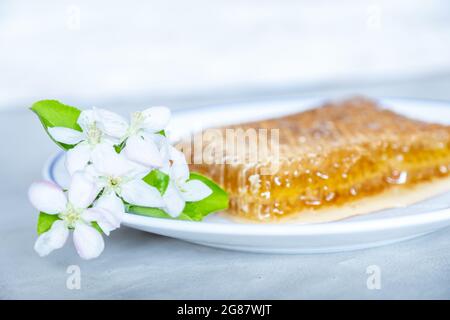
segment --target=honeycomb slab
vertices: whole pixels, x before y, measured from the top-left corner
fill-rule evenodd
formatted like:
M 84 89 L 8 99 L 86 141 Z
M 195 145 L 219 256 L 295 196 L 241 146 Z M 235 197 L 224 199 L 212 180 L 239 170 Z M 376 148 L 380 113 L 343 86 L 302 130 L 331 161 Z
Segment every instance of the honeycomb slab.
M 316 222 L 330 221 L 400 205 L 407 205 L 431 196 L 450 190 L 450 127 L 411 119 L 379 106 L 372 100 L 357 97 L 339 102 L 331 102 L 311 110 L 278 118 L 217 128 L 222 134 L 222 140 L 216 135 L 201 133 L 203 140 L 203 150 L 221 149 L 220 153 L 214 155 L 215 162 L 200 163 L 194 154 L 191 158 L 191 169 L 208 176 L 222 185 L 230 193 L 230 208 L 227 214 L 247 221 L 272 222 L 296 219 L 307 222 Z M 227 148 L 226 133 L 228 129 L 241 130 L 279 129 L 279 143 L 276 148 L 272 145 L 268 146 L 267 156 L 251 161 L 242 161 L 254 158 L 251 154 L 259 151 L 254 148 L 247 148 L 244 158 L 236 156 L 236 148 Z M 272 168 L 275 160 L 277 171 L 267 175 L 268 168 Z

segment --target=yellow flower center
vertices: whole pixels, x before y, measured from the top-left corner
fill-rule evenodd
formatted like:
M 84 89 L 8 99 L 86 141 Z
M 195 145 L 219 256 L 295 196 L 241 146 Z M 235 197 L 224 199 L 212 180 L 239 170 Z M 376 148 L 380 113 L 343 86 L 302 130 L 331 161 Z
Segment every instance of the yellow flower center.
M 96 123 L 94 123 L 89 126 L 87 134 L 89 144 L 94 145 L 95 145 L 101 142 L 102 135 L 102 131 L 97 128 Z
M 81 218 L 81 216 L 82 210 L 74 208 L 70 203 L 69 203 L 66 209 L 66 211 L 60 214 L 60 218 L 65 221 L 65 222 L 69 228 L 74 228 L 77 221 L 78 222 Z

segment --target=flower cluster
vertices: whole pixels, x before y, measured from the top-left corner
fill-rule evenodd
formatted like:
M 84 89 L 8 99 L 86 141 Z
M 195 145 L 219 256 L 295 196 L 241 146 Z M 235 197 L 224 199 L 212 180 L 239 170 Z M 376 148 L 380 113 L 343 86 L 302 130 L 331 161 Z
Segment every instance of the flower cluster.
M 95 108 L 81 112 L 76 120 L 77 130 L 62 126 L 47 127 L 48 134 L 58 143 L 69 146 L 66 154 L 65 165 L 71 177 L 71 181 L 68 190 L 63 190 L 54 183 L 47 181 L 33 183 L 29 190 L 29 198 L 34 207 L 44 214 L 54 216 L 51 226 L 38 237 L 34 247 L 40 256 L 44 256 L 64 245 L 69 235 L 69 231 L 73 229 L 73 240 L 77 251 L 81 258 L 91 259 L 99 256 L 104 248 L 102 233 L 106 235 L 119 227 L 125 214 L 125 204 L 160 209 L 172 217 L 177 217 L 183 212 L 186 202 L 199 201 L 211 195 L 212 191 L 203 181 L 189 179 L 190 173 L 184 154 L 169 144 L 164 131 L 170 119 L 170 109 L 163 107 L 153 107 L 140 112 L 131 113 L 130 121 L 117 114 L 103 109 Z M 142 179 L 154 170 L 158 170 L 169 177 L 167 186 L 163 193 Z

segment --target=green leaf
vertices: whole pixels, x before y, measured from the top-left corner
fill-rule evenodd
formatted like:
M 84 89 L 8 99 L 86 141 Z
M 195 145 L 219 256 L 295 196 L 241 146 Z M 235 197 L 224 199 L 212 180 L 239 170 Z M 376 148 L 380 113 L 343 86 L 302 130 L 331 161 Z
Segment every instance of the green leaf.
M 126 144 L 126 141 L 122 141 L 119 145 L 114 145 L 114 148 L 117 153 L 120 153 L 122 151 Z
M 92 221 L 94 222 L 91 222 L 91 226 L 96 229 L 99 233 L 103 234 L 103 231 L 96 221 Z
M 197 173 L 190 173 L 190 180 L 199 180 L 206 184 L 212 191 L 211 195 L 204 199 L 196 202 L 187 202 L 185 207 L 183 213 L 189 216 L 192 220 L 196 221 L 200 221 L 206 216 L 211 213 L 224 210 L 228 208 L 229 202 L 229 198 L 227 192 L 211 180 Z
M 38 218 L 37 229 L 38 235 L 39 235 L 49 230 L 55 221 L 60 220 L 62 220 L 57 216 L 59 215 L 52 215 L 42 212 L 41 211 Z M 100 227 L 97 222 L 93 221 L 95 222 L 91 222 L 91 226 L 101 233 L 103 233 L 102 229 Z
M 183 211 L 176 219 L 181 220 L 201 221 L 206 216 L 211 213 L 227 209 L 229 201 L 228 195 L 224 190 L 211 180 L 197 173 L 190 173 L 190 180 L 199 180 L 205 183 L 212 190 L 212 194 L 206 198 L 197 202 L 187 202 Z M 164 211 L 162 209 L 154 208 L 150 208 L 131 205 L 126 205 L 126 211 L 130 213 L 152 217 L 174 219 Z M 154 174 L 153 175 L 152 179 L 163 176 L 158 173 Z M 153 171 L 143 179 L 148 183 L 151 184 L 145 180 Z M 167 185 L 168 183 L 168 176 L 161 172 L 163 175 L 167 176 Z M 155 181 L 161 182 L 161 178 Z M 168 187 L 165 186 L 164 191 Z
M 158 218 L 164 218 L 173 219 L 171 216 L 164 211 L 160 209 L 156 208 L 143 207 L 139 206 L 127 205 L 125 210 L 129 213 L 146 216 Z M 176 218 L 179 220 L 192 220 L 189 216 L 183 213 L 182 213 Z
M 60 219 L 57 215 L 53 215 L 42 212 L 40 212 L 38 219 L 37 228 L 37 232 L 39 235 L 49 230 L 55 221 L 60 220 Z
M 163 195 L 166 190 L 170 180 L 169 176 L 165 173 L 158 170 L 154 169 L 146 176 L 143 179 L 146 183 L 154 187 L 159 190 L 159 191 Z
M 81 129 L 77 123 L 78 118 L 81 112 L 80 110 L 74 107 L 63 104 L 56 100 L 42 100 L 33 104 L 30 109 L 37 114 L 42 124 L 47 132 L 49 127 L 63 127 L 70 128 L 76 130 L 81 131 Z M 65 150 L 73 148 L 73 145 L 69 145 L 62 143 L 56 141 L 50 136 L 55 143 Z

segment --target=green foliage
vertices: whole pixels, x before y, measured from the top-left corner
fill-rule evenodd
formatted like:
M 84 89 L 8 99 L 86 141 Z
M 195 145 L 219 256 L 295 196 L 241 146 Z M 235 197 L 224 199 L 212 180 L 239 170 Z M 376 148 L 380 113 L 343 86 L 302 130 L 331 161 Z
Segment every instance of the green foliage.
M 32 105 L 31 110 L 36 113 L 45 129 L 48 134 L 48 128 L 53 127 L 63 127 L 81 131 L 81 129 L 77 122 L 79 116 L 81 112 L 80 110 L 74 107 L 63 104 L 56 100 L 42 100 L 37 102 Z M 69 145 L 56 141 L 49 135 L 52 140 L 59 146 L 65 150 L 73 148 L 73 145 Z

